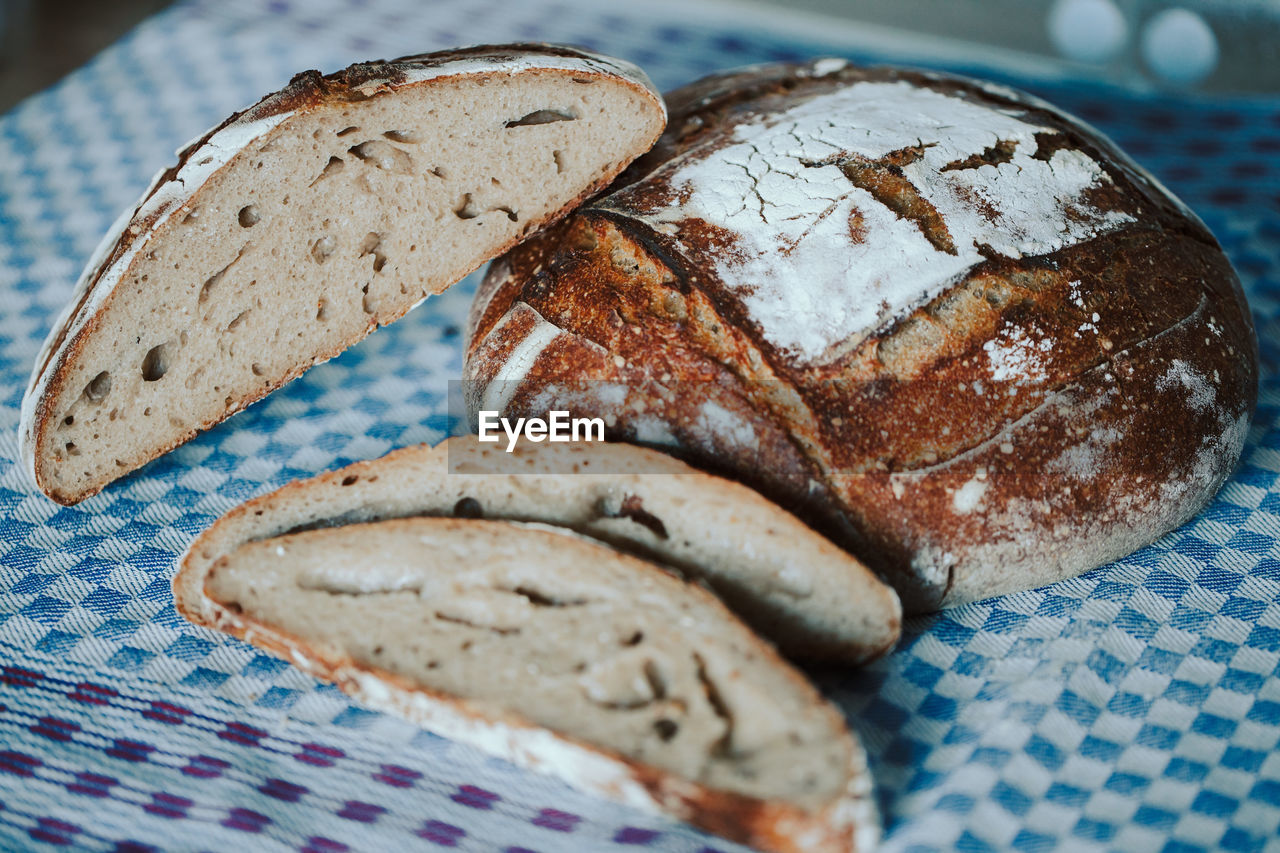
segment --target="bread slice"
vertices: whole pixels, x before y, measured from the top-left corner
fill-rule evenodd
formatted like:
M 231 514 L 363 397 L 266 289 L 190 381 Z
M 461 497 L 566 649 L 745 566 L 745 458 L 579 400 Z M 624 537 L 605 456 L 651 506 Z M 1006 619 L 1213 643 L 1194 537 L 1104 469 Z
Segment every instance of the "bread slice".
M 710 594 L 648 563 L 555 528 L 473 519 L 413 518 L 317 529 L 244 544 L 217 560 L 205 579 L 205 593 L 223 607 L 217 626 L 336 684 L 362 702 L 498 756 L 561 777 L 575 786 L 657 813 L 667 814 L 766 851 L 849 851 L 873 846 L 877 827 L 865 757 L 836 709 Z
M 187 550 L 173 584 L 176 608 L 188 619 L 207 626 L 219 624 L 219 606 L 203 597 L 204 580 L 214 563 L 247 542 L 304 529 L 415 516 L 483 517 L 551 523 L 661 562 L 707 584 L 746 621 L 791 656 L 859 664 L 890 649 L 899 637 L 901 609 L 896 594 L 858 561 L 788 513 L 745 486 L 698 471 L 659 451 L 624 444 L 520 444 L 511 455 L 472 436 L 459 436 L 432 448 L 417 446 L 289 485 L 237 507 L 198 537 Z
M 23 404 L 21 430 L 25 460 L 39 488 L 59 502 L 72 504 L 230 415 L 445 288 L 607 183 L 655 140 L 666 122 L 663 102 L 637 67 L 595 54 L 544 44 L 469 49 L 356 65 L 326 77 L 309 71 L 180 151 L 178 164 L 159 175 L 136 209 L 103 240 L 39 357 Z

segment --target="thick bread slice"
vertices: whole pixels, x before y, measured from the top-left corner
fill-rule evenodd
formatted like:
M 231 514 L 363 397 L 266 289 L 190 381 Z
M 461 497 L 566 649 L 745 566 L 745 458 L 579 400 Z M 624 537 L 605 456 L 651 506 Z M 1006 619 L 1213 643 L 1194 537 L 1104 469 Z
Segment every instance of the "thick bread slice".
M 556 524 L 674 567 L 708 584 L 744 619 L 792 656 L 857 664 L 890 649 L 899 636 L 901 611 L 897 596 L 858 561 L 749 488 L 693 469 L 660 452 L 621 444 L 521 444 L 512 455 L 467 435 L 431 447 L 417 446 L 292 484 L 233 509 L 192 543 L 173 582 L 176 608 L 190 620 L 211 627 L 219 622 L 219 607 L 203 596 L 204 579 L 214 562 L 245 543 L 302 529 L 413 516 L 479 516 Z
M 467 49 L 356 65 L 327 77 L 310 70 L 179 152 L 179 164 L 159 175 L 136 209 L 103 240 L 39 357 L 23 404 L 21 431 L 25 460 L 39 488 L 59 502 L 74 503 L 235 412 L 448 286 L 603 186 L 653 143 L 665 123 L 664 105 L 642 72 L 627 63 L 572 49 L 542 44 Z
M 871 848 L 878 830 L 865 757 L 836 709 L 710 594 L 646 562 L 561 530 L 485 520 L 416 518 L 313 530 L 245 544 L 217 560 L 205 581 L 205 593 L 224 607 L 217 626 L 334 682 L 361 701 L 515 762 L 562 777 L 572 784 L 650 811 L 668 814 L 767 851 L 847 851 Z

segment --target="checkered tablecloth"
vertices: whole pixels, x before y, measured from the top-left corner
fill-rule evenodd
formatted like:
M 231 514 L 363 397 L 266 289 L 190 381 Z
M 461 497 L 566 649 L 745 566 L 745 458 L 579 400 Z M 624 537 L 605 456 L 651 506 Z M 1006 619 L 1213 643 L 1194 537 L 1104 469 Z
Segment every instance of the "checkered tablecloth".
M 459 329 L 474 286 L 461 286 L 77 508 L 60 508 L 34 492 L 16 461 L 19 402 L 36 350 L 98 237 L 182 142 L 305 69 L 482 41 L 547 40 L 575 42 L 637 61 L 664 89 L 725 66 L 830 53 L 877 61 L 901 58 L 818 26 L 804 31 L 692 4 L 614 4 L 387 0 L 192 0 L 150 20 L 60 84 L 0 118 L 0 849 L 67 845 L 87 849 L 423 849 L 571 851 L 731 851 L 732 845 L 585 795 L 351 704 L 341 694 L 238 642 L 194 628 L 175 615 L 168 583 L 177 557 L 194 535 L 237 502 L 287 481 L 410 443 L 439 441 L 447 430 L 446 382 L 460 375 Z M 898 651 L 863 671 L 819 673 L 868 745 L 891 850 L 986 849 L 1260 850 L 1280 844 L 1280 428 L 1280 102 L 1141 96 L 1096 84 L 1005 76 L 1104 128 L 1192 205 L 1221 239 L 1246 284 L 1262 342 L 1262 399 L 1240 470 L 1201 517 L 1147 549 L 1075 580 L 910 621 Z

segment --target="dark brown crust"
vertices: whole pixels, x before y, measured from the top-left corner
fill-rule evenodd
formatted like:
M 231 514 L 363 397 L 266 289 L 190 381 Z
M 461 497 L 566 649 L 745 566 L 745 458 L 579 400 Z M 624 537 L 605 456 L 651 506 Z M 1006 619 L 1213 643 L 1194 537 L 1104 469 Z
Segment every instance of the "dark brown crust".
M 921 611 L 1054 581 L 1123 555 L 1191 518 L 1230 474 L 1257 396 L 1256 339 L 1238 279 L 1210 232 L 1107 139 L 1042 103 L 957 78 L 891 69 L 848 69 L 816 78 L 811 66 L 766 66 L 710 78 L 669 95 L 670 129 L 654 148 L 621 176 L 612 192 L 582 209 L 557 230 L 517 249 L 496 265 L 473 316 L 467 375 L 484 373 L 487 331 L 518 301 L 567 331 L 540 357 L 512 404 L 523 415 L 540 387 L 587 379 L 623 380 L 652 403 L 656 375 L 668 372 L 681 388 L 665 410 L 686 460 L 742 479 L 830 533 L 894 582 L 909 609 Z M 724 145 L 735 124 L 787 109 L 813 95 L 861 80 L 902 81 L 1024 114 L 1037 125 L 1055 129 L 1041 145 L 1081 150 L 1103 165 L 1112 181 L 1090 191 L 1093 206 L 1128 214 L 1134 222 L 1108 234 L 1040 257 L 1006 258 L 992 252 L 959 283 L 904 316 L 894 317 L 831 362 L 801 364 L 771 345 L 735 297 L 715 280 L 713 257 L 732 236 L 683 221 L 680 243 L 640 221 L 636 212 L 672 203 L 662 166 Z M 982 347 L 1004 334 L 1042 344 L 1044 376 L 992 385 Z M 739 412 L 761 441 L 727 446 L 695 423 L 701 394 Z M 1213 382 L 1210 405 L 1192 406 L 1195 377 Z M 618 438 L 637 438 L 626 412 L 601 403 L 597 408 L 618 414 Z M 1097 429 L 1105 430 L 1106 446 L 1088 444 Z M 956 495 L 968 483 L 975 507 Z
M 721 790 L 715 790 L 558 731 L 554 736 L 581 751 L 596 753 L 615 763 L 646 789 L 663 811 L 719 836 L 770 853 L 857 853 L 858 826 L 842 826 L 841 814 L 847 807 L 844 795 L 820 811 L 808 812 L 782 801 L 768 801 Z M 422 696 L 433 703 L 479 721 L 494 723 L 517 731 L 540 732 L 544 729 L 515 714 L 498 714 L 477 708 L 460 698 L 426 688 L 402 676 L 357 661 L 349 655 L 337 654 L 229 609 L 219 602 L 217 621 L 208 625 L 199 611 L 178 610 L 189 619 L 242 640 L 295 664 L 313 676 L 333 682 L 343 691 L 361 700 L 368 699 L 354 674 L 368 674 L 392 689 Z M 798 690 L 815 692 L 807 680 L 782 659 L 767 643 L 759 642 L 755 653 L 786 672 Z M 724 609 L 717 599 L 696 583 L 680 581 L 690 595 Z M 819 698 L 825 713 L 837 728 L 847 728 L 836 707 Z M 224 560 L 225 556 L 212 566 L 209 579 Z M 208 601 L 215 601 L 205 589 L 204 594 Z M 410 718 L 411 723 L 423 724 L 423 720 Z M 595 793 L 611 794 L 591 787 Z
M 94 334 L 103 311 L 110 305 L 110 295 L 67 341 L 67 336 L 76 326 L 102 275 L 128 253 L 138 239 L 148 239 L 159 218 L 169 212 L 168 207 L 138 218 L 137 214 L 160 189 L 169 184 L 216 133 L 236 123 L 247 123 L 282 114 L 310 112 L 321 105 L 357 101 L 395 90 L 406 83 L 409 70 L 442 67 L 461 59 L 500 61 L 540 56 L 581 59 L 596 66 L 581 73 L 609 73 L 621 81 L 624 77 L 610 70 L 599 55 L 562 45 L 515 44 L 475 46 L 390 60 L 359 63 L 326 76 L 313 69 L 296 74 L 284 88 L 263 98 L 256 104 L 228 118 L 180 151 L 177 163 L 159 175 L 135 207 L 135 214 L 103 261 L 91 272 L 75 307 L 60 327 L 33 375 L 32 389 L 37 388 L 37 379 L 48 372 L 51 376 L 35 404 L 32 435 L 22 437 L 34 447 L 34 474 L 38 487 L 54 500 L 68 506 L 99 492 L 105 483 L 73 493 L 59 491 L 45 480 L 43 468 L 48 462 L 41 450 L 47 445 L 52 416 L 51 402 L 62 397 L 69 367 L 77 361 L 85 341 Z M 195 427 L 171 443 L 121 469 L 121 476 L 182 444 L 305 372 L 311 365 L 300 365 L 277 381 L 263 384 L 252 393 L 232 402 L 220 416 Z M 608 184 L 617 174 L 611 169 L 543 224 L 556 222 Z M 314 363 L 332 358 L 362 338 L 362 334 L 329 351 L 316 353 Z M 495 254 L 507 251 L 521 240 L 515 236 Z M 627 80 L 637 89 L 644 89 L 643 83 Z M 400 314 L 382 323 L 393 322 Z

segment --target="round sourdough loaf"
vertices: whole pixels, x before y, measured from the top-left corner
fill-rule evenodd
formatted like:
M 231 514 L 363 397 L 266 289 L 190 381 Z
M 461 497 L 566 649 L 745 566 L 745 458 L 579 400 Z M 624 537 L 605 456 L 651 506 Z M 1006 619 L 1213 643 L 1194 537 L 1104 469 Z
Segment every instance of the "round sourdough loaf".
M 1237 277 L 1210 232 L 1182 203 L 1096 131 L 1038 100 L 1002 87 L 939 74 L 855 67 L 827 58 L 805 65 L 765 66 L 708 78 L 668 96 L 671 120 L 663 139 L 604 195 L 494 264 L 473 306 L 465 372 L 471 407 L 528 415 L 556 408 L 606 417 L 616 438 L 657 445 L 749 483 L 821 527 L 886 575 L 916 612 L 1055 581 L 1119 557 L 1187 521 L 1213 496 L 1240 456 L 1256 394 L 1256 340 Z

